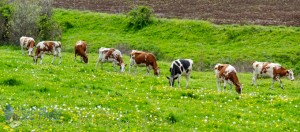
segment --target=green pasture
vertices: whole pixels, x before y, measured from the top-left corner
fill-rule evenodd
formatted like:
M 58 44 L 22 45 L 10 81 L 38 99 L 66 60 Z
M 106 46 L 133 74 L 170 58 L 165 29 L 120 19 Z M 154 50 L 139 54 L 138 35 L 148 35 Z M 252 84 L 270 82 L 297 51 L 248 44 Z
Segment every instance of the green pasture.
M 53 18 L 59 23 L 63 30 L 62 39 L 63 48 L 67 52 L 71 52 L 77 40 L 86 40 L 89 44 L 88 50 L 92 53 L 98 53 L 99 47 L 112 47 L 120 49 L 123 53 L 127 53 L 133 49 L 148 51 L 154 53 L 158 60 L 166 60 L 171 61 L 180 58 L 190 58 L 194 60 L 196 66 L 194 70 L 206 71 L 210 71 L 210 68 L 217 63 L 228 63 L 236 65 L 238 69 L 245 71 L 250 71 L 251 63 L 255 61 L 262 61 L 277 62 L 288 68 L 293 68 L 297 73 L 300 72 L 300 50 L 299 46 L 300 42 L 300 27 L 272 26 L 244 25 L 216 25 L 205 21 L 197 20 L 154 18 L 154 22 L 150 25 L 140 30 L 134 30 L 126 28 L 127 22 L 126 14 L 108 14 L 85 11 L 81 11 L 60 9 L 56 9 Z
M 62 46 L 62 64 L 58 64 L 58 59 L 51 65 L 52 56 L 46 55 L 42 64 L 34 64 L 32 57 L 23 56 L 18 44 L 11 44 L 16 46 L 0 46 L 0 131 L 152 131 L 300 131 L 300 114 L 299 110 L 300 102 L 299 76 L 300 68 L 300 27 L 243 25 L 215 25 L 208 22 L 196 20 L 186 20 L 155 18 L 152 24 L 140 30 L 126 29 L 127 18 L 125 14 L 108 14 L 73 10 L 55 9 L 54 20 L 58 22 L 63 30 L 61 38 Z M 277 62 L 288 68 L 293 68 L 295 75 L 295 81 L 291 81 L 285 78 L 282 79 L 285 89 L 281 89 L 279 83 L 275 82 L 273 91 L 269 89 L 271 82 L 271 78 L 263 78 L 258 80 L 258 88 L 251 86 L 252 76 L 250 68 L 251 64 L 254 60 L 261 61 Z M 228 85 L 226 90 L 218 91 L 216 85 L 213 67 L 216 63 L 230 63 L 238 70 L 237 74 L 244 88 L 240 96 L 234 90 L 230 90 Z M 169 74 L 169 67 L 172 61 L 181 58 L 190 58 L 194 60 L 194 66 L 189 85 L 186 89 L 184 76 L 179 89 L 176 82 L 174 88 L 170 87 L 166 78 Z M 157 58 L 161 73 L 159 76 L 154 76 L 153 71 L 147 76 L 145 67 L 139 67 L 135 73 L 133 68 L 129 74 L 129 60 L 128 53 L 133 49 L 153 52 Z M 110 63 L 103 64 L 103 69 L 99 66 L 95 69 L 99 47 L 114 47 L 122 51 L 124 59 L 127 64 L 125 73 L 120 73 L 118 66 L 114 69 Z M 89 64 L 84 64 L 79 61 L 79 56 L 74 63 L 74 46 L 77 40 L 85 40 L 88 44 L 88 50 Z
M 99 67 L 95 69 L 97 54 L 93 52 L 88 54 L 89 58 L 89 64 L 80 63 L 79 58 L 74 63 L 74 55 L 71 51 L 62 53 L 63 57 L 62 64 L 58 64 L 58 60 L 51 64 L 52 56 L 46 55 L 42 64 L 33 64 L 32 57 L 22 56 L 19 48 L 8 46 L 0 46 L 1 57 L 0 65 L 0 131 L 267 131 L 299 131 L 300 118 L 299 106 L 300 108 L 299 89 L 300 82 L 298 77 L 293 81 L 282 79 L 285 89 L 281 89 L 277 81 L 274 86 L 274 90 L 269 90 L 271 79 L 267 78 L 258 80 L 259 89 L 251 86 L 251 73 L 247 72 L 237 74 L 244 87 L 243 92 L 240 96 L 233 90 L 227 89 L 221 92 L 217 91 L 213 70 L 205 72 L 193 71 L 189 87 L 185 88 L 185 78 L 182 78 L 180 89 L 176 83 L 174 88 L 168 86 L 168 81 L 165 76 L 169 75 L 168 69 L 171 61 L 157 61 L 161 71 L 161 75 L 155 77 L 152 70 L 150 75 L 146 75 L 146 68 L 138 66 L 137 73 L 128 73 L 128 65 L 125 73 L 120 73 L 108 63 L 103 64 L 103 70 Z M 124 55 L 125 62 L 129 64 L 129 57 Z

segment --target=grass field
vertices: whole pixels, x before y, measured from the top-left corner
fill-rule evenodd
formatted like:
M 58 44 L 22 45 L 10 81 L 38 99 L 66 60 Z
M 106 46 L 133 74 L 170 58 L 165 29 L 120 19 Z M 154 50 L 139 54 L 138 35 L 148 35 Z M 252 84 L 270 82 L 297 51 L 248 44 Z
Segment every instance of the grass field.
M 111 64 L 106 63 L 103 68 L 94 69 L 98 54 L 89 52 L 89 64 L 82 64 L 78 58 L 76 62 L 72 61 L 74 56 L 72 52 L 63 52 L 63 59 L 62 64 L 58 65 L 58 60 L 51 64 L 52 56 L 46 56 L 42 64 L 34 65 L 31 57 L 22 56 L 19 48 L 8 46 L 1 46 L 0 75 L 0 131 L 115 131 L 267 131 L 300 131 L 300 115 L 299 109 L 300 103 L 299 88 L 300 82 L 298 76 L 294 82 L 282 78 L 286 90 L 281 89 L 277 81 L 274 86 L 275 90 L 269 90 L 271 79 L 258 79 L 259 88 L 251 87 L 251 73 L 237 73 L 240 80 L 244 85 L 243 93 L 239 96 L 234 90 L 226 90 L 219 93 L 217 90 L 213 71 L 201 72 L 193 71 L 189 87 L 184 89 L 185 78 L 182 79 L 181 88 L 170 88 L 165 76 L 169 75 L 168 70 L 170 62 L 160 60 L 158 64 L 161 69 L 161 75 L 157 77 L 152 74 L 146 76 L 146 68 L 138 68 L 137 73 L 128 73 L 128 65 L 125 73 L 121 73 L 111 67 Z M 129 57 L 125 56 L 125 62 L 129 63 Z
M 229 63 L 237 66 L 239 71 L 249 71 L 250 66 L 255 60 L 260 61 L 277 62 L 288 68 L 292 68 L 296 73 L 300 72 L 300 51 L 299 47 L 300 41 L 300 27 L 272 26 L 242 25 L 216 25 L 205 21 L 193 20 L 163 19 L 155 19 L 152 24 L 140 30 L 134 31 L 126 28 L 127 20 L 125 15 L 108 14 L 83 11 L 56 9 L 54 15 L 54 19 L 60 24 L 63 29 L 62 39 L 63 49 L 66 53 L 73 51 L 74 44 L 79 40 L 86 40 L 88 44 L 88 50 L 92 53 L 97 53 L 100 47 L 110 47 L 119 48 L 124 54 L 133 49 L 148 51 L 154 53 L 158 60 L 167 60 L 171 61 L 180 58 L 190 58 L 194 60 L 195 64 L 195 70 L 202 71 L 210 71 L 210 68 L 217 63 Z

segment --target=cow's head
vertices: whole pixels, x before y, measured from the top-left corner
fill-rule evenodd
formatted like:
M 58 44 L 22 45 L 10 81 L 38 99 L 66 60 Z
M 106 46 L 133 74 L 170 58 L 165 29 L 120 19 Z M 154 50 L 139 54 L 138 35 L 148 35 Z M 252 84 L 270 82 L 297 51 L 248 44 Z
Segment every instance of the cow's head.
M 159 67 L 155 67 L 157 68 L 154 68 L 154 75 L 157 75 L 157 77 L 160 73 Z
M 171 77 L 173 76 L 170 77 L 166 76 L 166 77 L 169 81 L 170 86 L 173 87 L 174 85 L 175 80 L 179 77 Z
M 83 60 L 85 63 L 88 63 L 88 58 L 89 57 L 85 56 L 84 55 Z
M 289 71 L 288 69 L 286 74 L 289 79 L 293 81 L 294 79 L 294 74 L 292 70 L 291 68 Z
M 241 94 L 243 89 L 243 84 L 238 84 L 236 88 L 236 92 L 239 94 Z
M 122 63 L 120 65 L 120 70 L 121 72 L 125 72 L 125 68 L 126 64 Z
M 33 40 L 32 39 L 29 43 L 28 48 L 28 56 L 32 56 L 31 55 L 33 51 L 33 49 L 35 45 L 35 41 Z

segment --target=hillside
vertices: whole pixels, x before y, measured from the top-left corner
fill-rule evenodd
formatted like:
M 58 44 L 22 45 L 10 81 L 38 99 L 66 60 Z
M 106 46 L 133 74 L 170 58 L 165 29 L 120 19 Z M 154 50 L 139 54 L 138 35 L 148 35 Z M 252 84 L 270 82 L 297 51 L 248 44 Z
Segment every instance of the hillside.
M 168 18 L 191 19 L 196 19 L 207 20 L 217 24 L 249 24 L 272 25 L 279 25 L 300 26 L 300 7 L 299 9 L 300 1 L 298 0 L 253 0 L 246 0 L 248 1 L 240 0 L 173 0 L 133 0 L 135 1 L 121 0 L 54 0 L 54 6 L 56 7 L 72 9 L 89 10 L 105 13 L 125 13 L 129 10 L 136 5 L 146 5 L 152 8 L 158 17 Z
M 297 73 L 300 69 L 300 51 L 299 47 L 300 39 L 300 27 L 270 26 L 263 26 L 247 25 L 243 26 L 235 25 L 216 25 L 208 22 L 196 20 L 160 19 L 155 19 L 154 23 L 138 31 L 126 30 L 126 16 L 118 14 L 108 14 L 85 11 L 67 10 L 57 9 L 54 14 L 54 19 L 58 21 L 63 28 L 62 42 L 64 46 L 64 51 L 69 52 L 73 52 L 75 42 L 81 39 L 86 40 L 89 44 L 88 48 L 89 52 L 96 53 L 100 47 L 114 47 L 120 49 L 124 54 L 128 54 L 129 51 L 133 49 L 149 51 L 154 53 L 159 60 L 166 60 L 171 61 L 180 58 L 190 58 L 194 60 L 195 64 L 195 70 L 210 71 L 216 63 L 229 63 L 235 65 L 239 71 L 251 71 L 251 63 L 256 60 L 261 61 L 278 62 L 289 68 L 293 68 Z

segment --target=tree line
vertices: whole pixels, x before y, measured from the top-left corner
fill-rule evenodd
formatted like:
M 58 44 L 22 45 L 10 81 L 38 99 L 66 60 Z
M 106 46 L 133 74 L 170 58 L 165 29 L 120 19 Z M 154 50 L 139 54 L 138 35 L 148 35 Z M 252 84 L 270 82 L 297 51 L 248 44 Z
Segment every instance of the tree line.
M 37 40 L 60 40 L 62 31 L 58 23 L 52 19 L 53 11 L 53 0 L 1 0 L 0 3 L 0 44 L 6 44 L 19 45 L 19 38 L 22 36 L 29 36 L 34 38 Z

